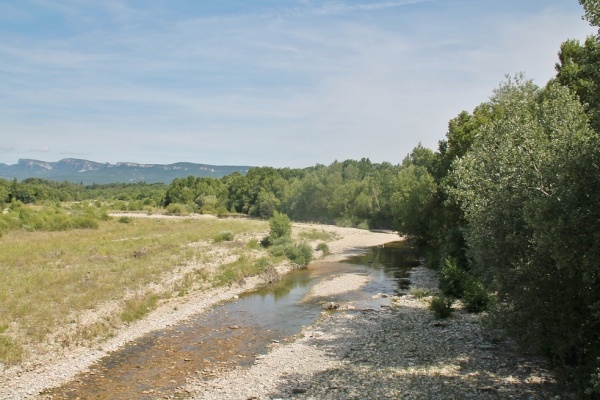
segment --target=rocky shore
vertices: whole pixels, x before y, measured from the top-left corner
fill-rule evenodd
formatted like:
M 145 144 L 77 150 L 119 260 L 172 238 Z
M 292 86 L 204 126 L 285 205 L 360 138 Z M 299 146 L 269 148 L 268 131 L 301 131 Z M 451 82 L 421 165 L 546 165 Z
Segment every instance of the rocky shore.
M 437 321 L 428 309 L 426 300 L 408 294 L 392 300 L 392 307 L 378 310 L 345 311 L 324 311 L 321 319 L 315 324 L 305 329 L 298 339 L 289 344 L 275 345 L 271 352 L 257 360 L 252 367 L 236 369 L 212 381 L 192 380 L 180 393 L 195 399 L 450 399 L 568 399 L 573 397 L 563 392 L 542 360 L 518 354 L 508 341 L 499 340 L 481 324 L 481 316 L 466 313 L 458 308 L 451 319 Z M 433 271 L 418 267 L 411 273 L 411 286 L 435 290 L 438 282 Z M 342 276 L 321 287 L 330 294 L 333 281 L 341 292 L 347 287 Z

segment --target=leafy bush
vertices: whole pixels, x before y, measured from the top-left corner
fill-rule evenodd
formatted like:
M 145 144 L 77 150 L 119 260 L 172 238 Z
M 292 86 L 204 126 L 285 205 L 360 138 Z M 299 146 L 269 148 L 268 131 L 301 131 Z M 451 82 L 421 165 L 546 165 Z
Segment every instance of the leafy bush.
M 186 206 L 182 204 L 178 203 L 170 203 L 166 208 L 166 213 L 170 215 L 179 215 L 183 216 L 184 215 L 188 215 L 189 213 Z
M 484 311 L 488 308 L 491 298 L 490 294 L 486 290 L 481 281 L 475 277 L 471 276 L 467 279 L 465 286 L 462 299 L 467 311 L 476 313 Z
M 318 251 L 322 251 L 324 255 L 330 254 L 329 253 L 330 251 L 328 246 L 325 242 L 321 242 L 316 246 L 316 250 Z
M 457 264 L 455 260 L 451 258 L 447 258 L 440 272 L 439 283 L 440 288 L 445 295 L 457 298 L 461 298 L 464 292 L 465 286 L 469 277 L 469 274 Z
M 359 229 L 368 230 L 370 229 L 368 221 L 365 220 L 357 225 L 358 230 Z
M 225 241 L 233 241 L 235 237 L 234 233 L 230 231 L 222 231 L 213 238 L 214 242 L 217 243 Z
M 269 220 L 270 231 L 269 236 L 271 241 L 274 241 L 280 238 L 291 237 L 292 229 L 291 221 L 287 215 L 279 212 L 275 211 L 273 215 Z
M 126 216 L 121 216 L 117 221 L 120 223 L 131 223 L 132 221 L 132 219 L 130 217 Z
M 77 229 L 99 229 L 99 224 L 98 219 L 94 215 L 88 214 L 76 216 L 73 221 L 73 227 Z
M 291 237 L 292 227 L 289 217 L 285 214 L 275 211 L 273 216 L 269 220 L 270 231 L 268 236 L 264 237 L 261 241 L 261 245 L 264 247 L 269 247 L 276 244 L 281 244 L 285 242 L 291 241 Z
M 591 377 L 590 383 L 588 388 L 586 390 L 586 394 L 591 396 L 596 395 L 600 395 L 600 367 L 598 367 L 594 372 Z M 600 364 L 600 359 L 598 359 L 598 364 Z
M 306 266 L 312 259 L 312 250 L 309 245 L 305 243 L 295 244 L 290 240 L 285 238 L 281 238 L 274 242 L 270 250 L 271 255 L 275 257 L 284 257 L 292 262 L 301 266 Z
M 436 318 L 443 319 L 447 318 L 451 315 L 452 311 L 452 307 L 453 299 L 444 295 L 443 293 L 439 293 L 439 294 L 435 296 L 431 299 L 430 306 L 430 310 L 433 311 Z

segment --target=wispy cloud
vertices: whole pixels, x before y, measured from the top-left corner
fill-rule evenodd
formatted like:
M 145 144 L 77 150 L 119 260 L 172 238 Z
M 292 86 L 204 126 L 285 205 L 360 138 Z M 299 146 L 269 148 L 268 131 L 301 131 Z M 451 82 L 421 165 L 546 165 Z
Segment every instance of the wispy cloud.
M 31 152 L 38 153 L 46 153 L 50 152 L 51 149 L 50 148 L 46 146 L 41 146 L 43 147 L 31 148 L 30 150 Z
M 478 1 L 450 2 L 437 0 L 375 1 L 314 1 L 266 0 L 249 5 L 245 3 L 216 2 L 140 3 L 116 0 L 83 3 L 75 0 L 24 0 L 13 10 L 28 27 L 7 25 L 0 28 L 0 108 L 0 132 L 10 132 L 3 147 L 45 152 L 53 160 L 68 154 L 89 156 L 98 161 L 174 162 L 184 160 L 214 163 L 264 164 L 302 166 L 336 159 L 370 157 L 374 161 L 399 162 L 419 141 L 432 148 L 445 133 L 447 121 L 463 109 L 469 110 L 488 97 L 506 73 L 522 71 L 542 84 L 551 75 L 560 40 L 594 31 L 580 20 L 578 6 L 566 6 L 562 0 L 551 0 L 534 8 L 516 0 L 484 5 Z
M 337 14 L 350 13 L 360 11 L 378 11 L 382 10 L 427 2 L 429 0 L 405 0 L 403 1 L 386 1 L 380 2 L 376 1 L 359 3 L 352 3 L 340 1 L 331 1 L 315 6 L 310 10 L 317 14 L 321 14 L 325 15 L 330 14 Z

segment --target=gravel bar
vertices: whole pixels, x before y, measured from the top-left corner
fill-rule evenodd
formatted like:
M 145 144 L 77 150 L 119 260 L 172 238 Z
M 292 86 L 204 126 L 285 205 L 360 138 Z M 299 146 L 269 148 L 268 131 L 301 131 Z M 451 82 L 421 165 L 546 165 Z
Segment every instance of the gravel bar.
M 570 394 L 563 392 L 543 361 L 531 356 L 519 355 L 509 342 L 500 340 L 481 324 L 481 315 L 469 314 L 458 308 L 449 320 L 436 320 L 428 309 L 427 299 L 418 299 L 407 293 L 393 299 L 392 307 L 379 310 L 345 311 L 324 311 L 319 321 L 304 330 L 297 340 L 287 344 L 275 344 L 271 352 L 258 358 L 251 368 L 238 368 L 211 381 L 191 380 L 179 393 L 184 396 L 199 399 L 444 399 L 550 399 L 554 400 L 575 398 Z M 419 267 L 411 272 L 411 286 L 435 290 L 437 283 L 434 271 Z M 343 283 L 339 278 L 335 281 L 343 288 Z

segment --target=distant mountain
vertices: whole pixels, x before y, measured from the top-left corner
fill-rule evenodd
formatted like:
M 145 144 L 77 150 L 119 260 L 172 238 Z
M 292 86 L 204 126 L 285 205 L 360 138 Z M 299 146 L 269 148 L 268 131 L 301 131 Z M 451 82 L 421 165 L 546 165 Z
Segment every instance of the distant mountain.
M 82 182 L 86 184 L 125 183 L 134 183 L 138 182 L 155 183 L 161 182 L 170 183 L 173 179 L 191 176 L 219 178 L 235 172 L 246 174 L 250 166 L 219 166 L 181 162 L 172 164 L 140 164 L 128 162 L 120 162 L 115 164 L 94 162 L 80 159 L 67 158 L 56 162 L 48 162 L 30 159 L 20 159 L 17 164 L 9 165 L 0 163 L 0 177 L 11 180 L 15 178 L 20 181 L 27 178 L 39 178 L 56 181 Z

